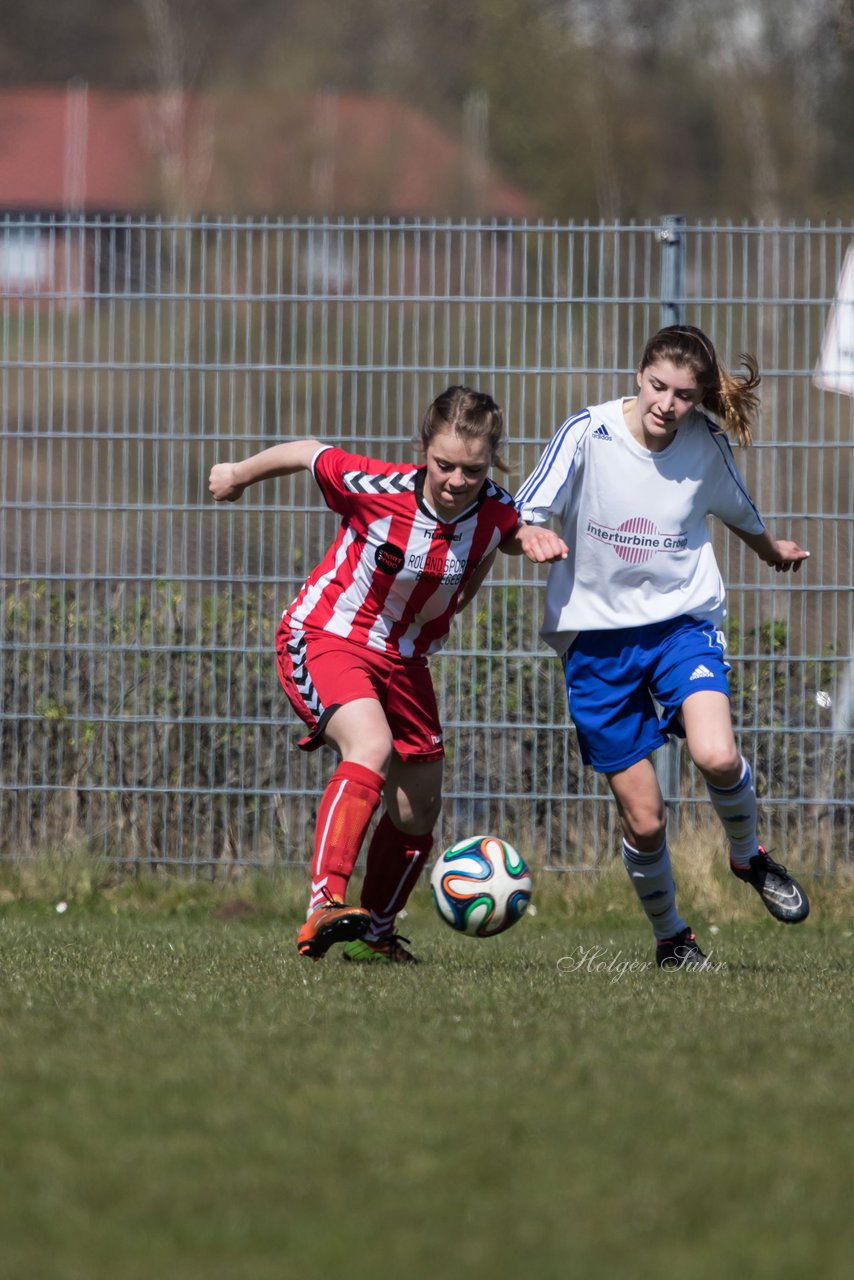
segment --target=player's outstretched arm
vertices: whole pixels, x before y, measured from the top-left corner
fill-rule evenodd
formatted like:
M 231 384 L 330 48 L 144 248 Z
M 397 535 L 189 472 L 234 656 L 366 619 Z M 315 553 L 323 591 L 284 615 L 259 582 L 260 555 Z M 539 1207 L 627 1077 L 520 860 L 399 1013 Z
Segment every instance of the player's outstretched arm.
M 569 549 L 563 539 L 552 530 L 543 526 L 522 523 L 499 544 L 499 549 L 507 554 L 514 555 L 523 554 L 534 563 L 548 563 L 568 558 Z
M 767 530 L 759 534 L 750 534 L 731 526 L 727 526 L 767 564 L 775 568 L 776 572 L 798 572 L 803 561 L 809 557 L 810 553 L 802 549 L 794 541 L 773 538 Z
M 209 489 L 215 501 L 237 501 L 248 486 L 264 479 L 293 474 L 301 470 L 308 469 L 321 446 L 320 441 L 309 439 L 278 444 L 238 462 L 227 461 L 214 464 L 209 475 Z

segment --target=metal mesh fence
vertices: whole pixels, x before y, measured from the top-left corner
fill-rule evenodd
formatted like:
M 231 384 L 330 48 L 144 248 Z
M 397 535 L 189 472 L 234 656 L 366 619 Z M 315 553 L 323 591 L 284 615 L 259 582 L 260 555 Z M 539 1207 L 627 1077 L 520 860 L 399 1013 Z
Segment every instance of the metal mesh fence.
M 851 842 L 852 400 L 815 389 L 812 374 L 852 227 L 680 226 L 679 271 L 672 272 L 669 224 L 556 226 L 497 224 L 8 219 L 0 223 L 2 560 L 0 856 L 20 856 L 69 841 L 82 841 L 117 861 L 212 869 L 304 861 L 329 758 L 292 749 L 300 730 L 274 675 L 273 636 L 279 616 L 334 531 L 335 522 L 305 478 L 268 482 L 225 510 L 209 501 L 206 478 L 212 462 L 248 454 L 282 438 L 310 435 L 390 458 L 414 459 L 413 434 L 424 408 L 445 385 L 459 381 L 490 390 L 506 409 L 512 490 L 567 412 L 629 391 L 642 342 L 674 309 L 710 332 L 727 364 L 752 351 L 763 372 L 763 412 L 754 447 L 738 459 L 768 524 L 811 549 L 810 565 L 796 578 L 777 578 L 722 528 L 715 533 L 728 592 L 733 703 L 740 740 L 758 775 L 765 832 L 792 863 L 827 870 L 848 859 Z M 566 710 L 559 665 L 538 640 L 543 575 L 525 562 L 504 557 L 432 666 L 449 744 L 441 841 L 486 828 L 499 829 L 543 867 L 596 867 L 614 851 L 614 813 L 601 780 L 581 768 Z M 669 801 L 680 815 L 707 804 L 702 780 L 677 747 L 662 770 Z

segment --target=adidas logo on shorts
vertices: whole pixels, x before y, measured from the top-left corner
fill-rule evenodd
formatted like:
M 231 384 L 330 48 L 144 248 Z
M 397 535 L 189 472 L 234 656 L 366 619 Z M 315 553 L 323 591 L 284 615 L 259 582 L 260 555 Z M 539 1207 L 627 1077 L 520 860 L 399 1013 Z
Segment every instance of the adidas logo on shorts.
M 593 433 L 593 439 L 611 441 L 612 438 L 604 424 L 601 424 Z
M 704 665 L 700 664 L 695 668 L 690 677 L 691 681 L 702 679 L 713 679 L 715 674 Z

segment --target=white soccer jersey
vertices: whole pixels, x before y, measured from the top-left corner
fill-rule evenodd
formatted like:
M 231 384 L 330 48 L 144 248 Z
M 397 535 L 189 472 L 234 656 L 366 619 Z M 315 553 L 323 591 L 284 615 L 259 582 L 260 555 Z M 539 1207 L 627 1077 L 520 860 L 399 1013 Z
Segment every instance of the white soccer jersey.
M 423 497 L 425 469 L 411 464 L 389 464 L 324 445 L 312 461 L 312 470 L 328 506 L 343 517 L 337 537 L 284 615 L 293 631 L 319 629 L 406 659 L 423 659 L 444 644 L 463 589 L 481 563 L 519 523 L 511 496 L 488 479 L 475 500 L 454 522 L 441 521 Z
M 551 565 L 546 590 L 543 639 L 561 655 L 580 631 L 629 627 L 664 621 L 685 614 L 721 624 L 724 614 L 724 588 L 706 526 L 706 518 L 713 514 L 729 525 L 749 533 L 761 533 L 764 526 L 736 466 L 728 439 L 705 415 L 696 411 L 679 427 L 672 442 L 662 452 L 650 452 L 634 440 L 623 418 L 623 398 L 584 410 L 566 421 L 549 443 L 538 464 L 515 496 L 521 519 L 536 525 L 556 516 L 569 549 L 568 559 Z

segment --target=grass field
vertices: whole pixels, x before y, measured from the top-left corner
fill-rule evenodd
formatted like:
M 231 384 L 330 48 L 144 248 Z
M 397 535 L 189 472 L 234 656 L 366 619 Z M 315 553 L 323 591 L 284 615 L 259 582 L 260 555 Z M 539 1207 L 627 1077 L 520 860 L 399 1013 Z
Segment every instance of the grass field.
M 699 904 L 692 921 L 720 967 L 711 972 L 662 974 L 652 967 L 646 929 L 616 878 L 588 886 L 540 885 L 536 913 L 508 934 L 486 942 L 457 937 L 437 920 L 422 885 L 404 924 L 424 963 L 408 970 L 347 966 L 333 954 L 317 965 L 297 958 L 293 942 L 301 890 L 128 887 L 106 893 L 78 871 L 64 884 L 69 910 L 56 912 L 56 881 L 34 888 L 7 874 L 0 910 L 0 1275 L 6 1280 L 218 1280 L 335 1277 L 536 1277 L 848 1277 L 854 1250 L 850 1197 L 853 926 L 832 886 L 823 886 L 811 920 L 796 930 L 775 925 L 751 896 L 729 899 L 699 880 L 687 885 Z

